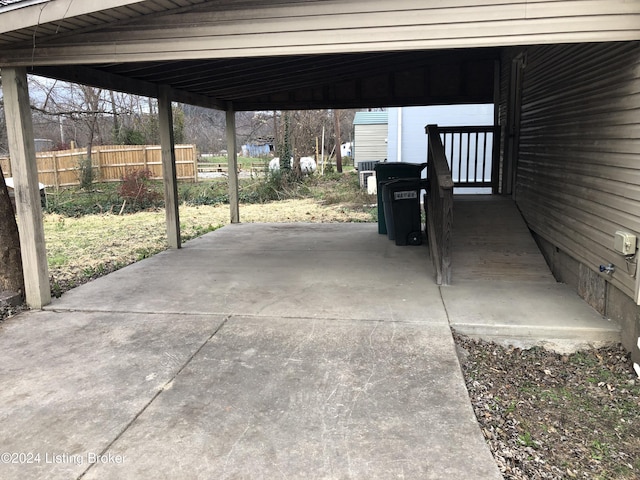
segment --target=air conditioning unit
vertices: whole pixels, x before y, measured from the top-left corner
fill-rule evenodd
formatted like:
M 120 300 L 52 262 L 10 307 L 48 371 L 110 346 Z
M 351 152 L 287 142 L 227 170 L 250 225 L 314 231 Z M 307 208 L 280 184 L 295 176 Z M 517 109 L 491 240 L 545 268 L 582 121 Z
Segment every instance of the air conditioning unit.
M 364 171 L 359 171 L 359 184 L 361 188 L 367 188 L 367 179 L 372 176 L 375 175 L 375 172 L 371 170 L 362 170 Z

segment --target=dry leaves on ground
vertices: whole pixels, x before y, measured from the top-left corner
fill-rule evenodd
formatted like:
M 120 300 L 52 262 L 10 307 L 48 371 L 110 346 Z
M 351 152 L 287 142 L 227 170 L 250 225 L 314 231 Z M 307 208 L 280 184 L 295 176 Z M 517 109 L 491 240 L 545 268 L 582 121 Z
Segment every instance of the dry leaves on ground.
M 640 383 L 635 374 L 628 354 L 619 346 L 584 351 L 569 355 L 561 355 L 539 348 L 525 350 L 501 347 L 494 344 L 456 336 L 461 362 L 472 404 L 485 437 L 506 480 L 539 479 L 640 479 Z

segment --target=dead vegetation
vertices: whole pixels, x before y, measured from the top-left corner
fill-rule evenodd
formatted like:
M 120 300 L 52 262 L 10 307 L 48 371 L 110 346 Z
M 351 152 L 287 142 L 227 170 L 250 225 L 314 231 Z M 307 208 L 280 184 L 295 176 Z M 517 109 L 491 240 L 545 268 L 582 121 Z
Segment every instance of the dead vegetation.
M 461 352 L 461 362 L 472 404 L 486 440 L 506 480 L 545 479 L 640 479 L 640 384 L 635 374 L 628 354 L 619 346 L 583 351 L 570 355 L 561 355 L 539 348 L 525 350 L 501 347 L 494 344 L 455 336 Z

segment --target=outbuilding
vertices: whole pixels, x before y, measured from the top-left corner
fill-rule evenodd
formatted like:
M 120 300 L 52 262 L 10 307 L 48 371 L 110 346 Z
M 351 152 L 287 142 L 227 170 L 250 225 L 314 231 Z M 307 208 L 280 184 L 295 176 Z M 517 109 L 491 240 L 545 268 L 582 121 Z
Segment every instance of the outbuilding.
M 353 154 L 354 162 L 354 166 L 358 167 L 358 163 L 362 162 L 385 161 L 387 156 L 388 113 L 385 111 L 376 111 L 372 112 L 356 112 L 353 122 L 354 142 Z

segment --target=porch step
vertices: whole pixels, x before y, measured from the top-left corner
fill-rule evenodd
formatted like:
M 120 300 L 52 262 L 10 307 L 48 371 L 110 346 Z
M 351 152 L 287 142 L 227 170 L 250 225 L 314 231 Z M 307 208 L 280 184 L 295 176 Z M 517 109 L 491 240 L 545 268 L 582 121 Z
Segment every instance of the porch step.
M 564 283 L 518 282 L 501 281 L 491 282 L 465 281 L 450 287 L 441 288 L 442 297 L 446 307 L 451 327 L 457 332 L 474 338 L 478 338 L 504 345 L 512 345 L 524 348 L 538 345 L 563 353 L 620 342 L 620 328 L 617 324 L 602 317 Z

